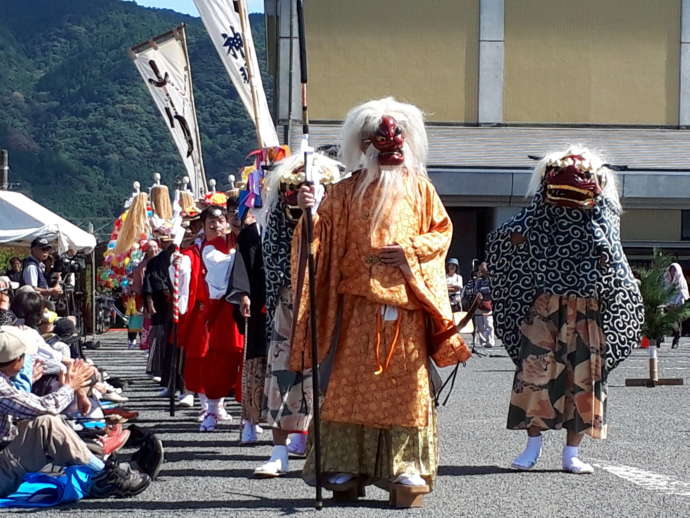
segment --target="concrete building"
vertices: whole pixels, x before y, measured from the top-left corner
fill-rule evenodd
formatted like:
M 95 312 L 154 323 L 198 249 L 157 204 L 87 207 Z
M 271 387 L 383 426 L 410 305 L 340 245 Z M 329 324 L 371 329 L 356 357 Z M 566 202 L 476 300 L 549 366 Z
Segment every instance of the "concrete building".
M 389 95 L 418 106 L 427 113 L 430 142 L 429 173 L 456 224 L 451 254 L 462 258 L 465 274 L 471 258 L 482 256 L 485 234 L 523 205 L 532 162 L 528 157 L 563 148 L 567 143 L 580 143 L 599 150 L 609 162 L 630 167 L 617 176 L 624 209 L 622 229 L 624 244 L 632 260 L 650 257 L 652 246 L 660 246 L 690 260 L 690 0 L 378 0 L 305 0 L 309 69 L 309 105 L 314 145 L 335 143 L 345 111 L 362 101 Z M 299 58 L 294 0 L 266 0 L 269 65 L 275 80 L 274 116 L 282 139 L 294 145 L 300 133 Z

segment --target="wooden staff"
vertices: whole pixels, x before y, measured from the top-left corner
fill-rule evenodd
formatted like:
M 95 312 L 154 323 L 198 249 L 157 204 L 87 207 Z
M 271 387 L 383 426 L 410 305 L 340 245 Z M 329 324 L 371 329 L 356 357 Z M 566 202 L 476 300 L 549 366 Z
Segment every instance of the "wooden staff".
M 244 322 L 243 349 L 242 377 L 241 382 L 241 420 L 239 429 L 240 435 L 240 443 L 242 442 L 242 438 L 244 422 L 249 419 L 248 404 L 249 404 L 248 395 L 247 363 L 248 336 L 249 330 L 249 318 L 245 317 Z M 251 422 L 253 427 L 255 423 Z
M 311 210 L 304 210 L 304 226 L 306 241 L 309 250 L 307 263 L 310 332 L 312 367 L 313 395 L 313 441 L 315 468 L 315 487 L 316 491 L 315 508 L 320 511 L 323 507 L 322 489 L 320 416 L 319 399 L 320 393 L 316 312 L 315 273 L 315 260 L 311 245 L 313 240 L 313 219 Z M 303 0 L 297 0 L 297 9 L 300 58 L 301 92 L 303 128 L 303 146 L 305 179 L 308 184 L 313 183 L 313 173 L 312 169 L 313 149 L 309 147 L 309 123 L 307 97 L 307 84 L 308 80 L 306 39 L 304 19 Z
M 176 249 L 172 256 L 172 263 L 174 268 L 173 285 L 173 293 L 172 316 L 173 326 L 171 332 L 173 336 L 172 350 L 170 358 L 168 387 L 169 405 L 169 416 L 175 417 L 175 396 L 177 385 L 179 354 L 177 340 L 177 331 L 179 320 L 179 279 L 180 275 L 179 262 L 181 255 Z

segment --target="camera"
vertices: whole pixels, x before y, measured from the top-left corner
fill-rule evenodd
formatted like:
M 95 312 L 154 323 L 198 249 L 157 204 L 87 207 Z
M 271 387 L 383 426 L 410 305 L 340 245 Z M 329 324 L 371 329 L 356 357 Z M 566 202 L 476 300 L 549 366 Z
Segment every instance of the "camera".
M 54 267 L 54 271 L 60 272 L 64 274 L 73 273 L 80 273 L 84 271 L 86 263 L 84 257 L 80 255 L 76 255 L 72 256 L 63 255 L 58 258 Z

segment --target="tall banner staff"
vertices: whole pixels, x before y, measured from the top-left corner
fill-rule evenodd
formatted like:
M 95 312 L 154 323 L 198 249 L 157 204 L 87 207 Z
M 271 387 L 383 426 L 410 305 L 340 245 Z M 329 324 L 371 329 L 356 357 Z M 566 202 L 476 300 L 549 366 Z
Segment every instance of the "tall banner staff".
M 305 210 L 304 217 L 305 234 L 308 250 L 307 270 L 309 286 L 308 294 L 309 300 L 312 370 L 313 390 L 313 438 L 315 466 L 315 485 L 316 489 L 315 508 L 319 510 L 323 509 L 321 459 L 320 410 L 319 406 L 320 388 L 316 315 L 315 274 L 315 257 L 311 246 L 313 239 L 313 217 L 312 210 Z M 303 4 L 303 0 L 297 0 L 298 31 L 299 37 L 300 59 L 301 93 L 303 128 L 302 151 L 304 155 L 304 163 L 305 183 L 310 184 L 315 184 L 313 165 L 313 157 L 314 149 L 309 146 L 309 125 L 307 95 L 308 72 L 307 65 L 307 54 Z
M 173 296 L 172 313 L 173 327 L 172 331 L 173 335 L 173 339 L 170 369 L 170 374 L 168 386 L 169 396 L 169 416 L 175 417 L 175 397 L 179 372 L 179 353 L 177 335 L 179 320 L 179 292 L 180 276 L 179 259 L 180 257 L 179 248 L 176 243 L 176 249 L 172 256 L 171 265 L 173 269 Z

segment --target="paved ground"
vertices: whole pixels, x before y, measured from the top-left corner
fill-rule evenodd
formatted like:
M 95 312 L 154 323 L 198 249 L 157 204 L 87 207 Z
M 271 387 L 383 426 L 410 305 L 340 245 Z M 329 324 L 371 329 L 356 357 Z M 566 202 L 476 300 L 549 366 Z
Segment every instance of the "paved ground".
M 585 439 L 583 456 L 598 466 L 593 476 L 574 476 L 560 472 L 560 454 L 564 433 L 551 432 L 547 437 L 544 455 L 535 472 L 515 473 L 506 467 L 523 446 L 524 434 L 504 429 L 513 368 L 509 359 L 498 349 L 489 357 L 475 358 L 461 371 L 452 399 L 440 412 L 440 467 L 436 491 L 427 498 L 424 510 L 395 511 L 387 508 L 384 491 L 370 488 L 358 507 L 338 507 L 326 500 L 323 517 L 362 517 L 391 515 L 450 516 L 690 516 L 690 340 L 684 339 L 679 350 L 668 350 L 668 342 L 659 353 L 663 377 L 684 377 L 687 384 L 681 387 L 624 388 L 625 377 L 647 377 L 647 351 L 639 350 L 610 376 L 609 440 L 598 442 Z M 301 461 L 292 461 L 289 477 L 271 480 L 250 479 L 253 468 L 270 454 L 269 439 L 253 447 L 238 446 L 238 426 L 223 426 L 220 432 L 201 435 L 190 411 L 181 411 L 174 419 L 167 415 L 166 401 L 156 397 L 157 387 L 143 375 L 144 352 L 126 350 L 124 333 L 110 333 L 103 337 L 104 347 L 90 355 L 114 375 L 132 379 L 129 408 L 141 411 L 141 425 L 153 427 L 165 442 L 167 460 L 158 483 L 133 500 L 85 501 L 70 507 L 38 512 L 48 516 L 124 516 L 126 512 L 134 516 L 277 516 L 313 513 L 313 491 L 300 480 Z M 237 406 L 230 406 L 231 413 L 238 415 Z

